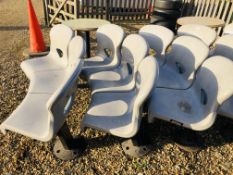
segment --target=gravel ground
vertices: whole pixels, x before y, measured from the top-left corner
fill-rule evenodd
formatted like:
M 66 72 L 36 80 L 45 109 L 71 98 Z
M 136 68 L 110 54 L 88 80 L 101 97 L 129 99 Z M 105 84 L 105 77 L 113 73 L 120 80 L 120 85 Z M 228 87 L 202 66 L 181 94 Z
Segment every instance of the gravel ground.
M 79 128 L 80 122 L 87 109 L 90 99 L 90 91 L 87 89 L 78 90 L 74 106 L 68 117 L 68 124 L 70 127 L 73 135 L 81 135 L 85 137 L 88 144 L 88 148 L 80 158 L 72 161 L 62 161 L 55 158 L 52 153 L 52 142 L 44 143 L 10 132 L 5 135 L 0 133 L 0 174 L 170 174 L 233 174 L 233 127 L 224 133 L 221 129 L 229 126 L 233 126 L 233 121 L 219 117 L 214 126 L 201 134 L 205 142 L 205 149 L 197 153 L 188 153 L 180 150 L 172 140 L 172 136 L 176 135 L 177 127 L 162 121 L 157 121 L 154 125 L 150 126 L 149 130 L 153 139 L 153 149 L 150 154 L 142 158 L 130 158 L 125 156 L 120 146 L 121 139 L 112 136 L 108 134 L 89 129 L 82 133 L 79 132 Z M 13 0 L 0 0 L 0 104 L 0 123 L 9 116 L 12 111 L 18 106 L 25 96 L 29 83 L 26 77 L 20 68 L 20 64 L 24 59 L 22 55 L 24 48 L 28 47 L 28 35 L 26 5 L 26 0 L 17 1 Z M 32 0 L 40 21 L 42 22 L 43 14 L 41 1 Z M 122 25 L 128 33 L 135 32 L 140 25 Z M 48 43 L 48 33 L 50 29 L 42 28 L 46 42 Z

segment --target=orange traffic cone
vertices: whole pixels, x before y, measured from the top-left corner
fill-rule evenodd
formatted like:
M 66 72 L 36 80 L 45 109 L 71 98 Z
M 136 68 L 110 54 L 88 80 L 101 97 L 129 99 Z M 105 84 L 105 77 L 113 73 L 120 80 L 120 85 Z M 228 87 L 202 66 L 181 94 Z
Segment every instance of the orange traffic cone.
M 42 33 L 33 7 L 31 0 L 28 0 L 27 3 L 28 7 L 29 23 L 30 41 L 30 48 L 29 53 L 24 54 L 24 55 L 31 56 L 45 55 L 46 53 L 45 54 L 46 49 Z

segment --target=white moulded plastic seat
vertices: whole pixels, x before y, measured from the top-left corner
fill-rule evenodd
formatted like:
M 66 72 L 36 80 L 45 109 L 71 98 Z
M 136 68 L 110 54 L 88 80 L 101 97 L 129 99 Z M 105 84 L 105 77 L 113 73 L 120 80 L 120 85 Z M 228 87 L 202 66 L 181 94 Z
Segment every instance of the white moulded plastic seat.
M 134 79 L 137 68 L 142 59 L 143 59 L 148 55 L 149 49 L 149 48 L 146 42 L 142 36 L 135 34 L 131 34 L 126 37 L 122 45 L 122 49 L 121 50 L 122 54 L 122 58 L 121 65 L 118 67 L 110 71 L 102 71 L 92 74 L 89 78 L 89 84 L 92 90 L 92 93 L 94 93 L 102 91 L 124 91 L 133 89 L 135 85 L 135 81 Z
M 233 62 L 233 35 L 223 35 L 223 36 L 219 38 L 216 42 L 215 49 L 214 47 L 213 54 L 215 55 L 219 55 L 224 56 L 232 60 Z M 218 113 L 222 115 L 230 118 L 233 119 L 233 97 L 231 97 L 225 101 L 220 107 Z
M 223 116 L 233 119 L 233 97 L 231 96 L 230 98 L 225 101 L 224 102 L 219 108 L 218 110 L 218 114 L 222 115 Z
M 157 25 L 146 25 L 140 29 L 139 34 L 144 37 L 144 38 L 148 43 L 151 49 L 153 49 L 156 53 L 156 58 L 158 61 L 159 65 L 165 64 L 164 63 L 165 61 L 164 56 L 167 50 L 167 49 L 173 40 L 174 38 L 174 33 L 169 29 L 165 27 Z
M 188 89 L 184 90 L 180 90 L 160 88 L 155 88 L 152 94 L 151 98 L 149 102 L 149 121 L 152 122 L 154 118 L 157 118 L 174 123 L 190 129 L 199 131 L 208 129 L 212 126 L 214 122 L 216 117 L 217 109 L 221 104 L 233 94 L 233 76 L 228 76 L 233 74 L 233 62 L 226 58 L 221 56 L 215 56 L 206 60 L 201 67 L 197 72 L 196 78 L 192 86 Z
M 209 48 L 200 40 L 196 38 L 189 36 L 181 36 L 177 38 L 176 38 L 172 44 L 171 48 L 171 52 L 169 52 L 166 56 L 166 63 L 162 66 L 160 66 L 160 70 L 158 83 L 157 87 L 162 87 L 176 89 L 187 89 L 191 85 L 193 80 L 195 77 L 195 72 L 207 57 L 209 52 Z
M 97 41 L 97 55 L 94 57 L 87 59 L 85 59 L 83 68 L 82 72 L 87 78 L 93 73 L 105 70 L 110 70 L 116 68 L 120 63 L 121 58 L 120 49 L 123 40 L 125 35 L 123 30 L 120 26 L 113 24 L 107 24 L 98 28 L 96 35 Z M 110 51 L 111 52 L 111 56 L 110 57 L 106 54 L 106 50 Z
M 92 96 L 92 100 L 88 110 L 82 122 L 82 128 L 87 127 L 95 128 L 113 134 L 113 135 L 125 138 L 129 138 L 135 135 L 139 129 L 141 118 L 141 113 L 142 105 L 145 100 L 149 95 L 153 87 L 157 77 L 158 73 L 158 67 L 155 58 L 150 56 L 141 61 L 136 74 L 136 85 L 134 89 L 130 91 L 124 92 L 103 92 L 96 93 Z
M 233 61 L 233 35 L 224 35 L 218 39 L 215 44 L 215 47 L 213 51 L 213 55 L 219 55 L 229 58 Z
M 233 35 L 233 23 L 226 25 L 223 32 L 223 35 Z
M 22 70 L 24 71 L 27 76 L 31 74 L 36 71 L 57 70 L 61 69 L 65 69 L 68 63 L 67 64 L 68 56 L 68 45 L 74 35 L 73 30 L 68 27 L 62 24 L 58 24 L 53 27 L 50 32 L 50 51 L 48 55 L 41 57 L 36 57 L 32 59 L 23 62 L 21 65 Z
M 83 62 L 80 58 L 84 55 L 84 42 L 82 38 L 77 36 L 70 41 L 69 48 L 69 58 L 60 58 L 61 60 L 51 59 L 54 61 L 54 65 L 56 65 L 56 61 L 63 61 L 66 63 L 68 63 L 64 69 L 59 67 L 60 65 L 56 68 L 52 67 L 42 71 L 43 66 L 38 70 L 30 70 L 30 75 L 28 76 L 30 80 L 30 85 L 29 90 L 26 96 L 20 105 L 16 109 L 0 126 L 1 131 L 4 133 L 8 130 L 13 131 L 37 140 L 46 142 L 51 140 L 57 133 L 64 123 L 67 115 L 72 105 L 74 96 L 76 90 L 78 78 Z M 26 60 L 25 62 L 29 61 L 31 62 L 33 61 L 37 62 L 37 58 L 32 60 Z
M 178 36 L 191 36 L 196 37 L 202 40 L 208 47 L 211 46 L 216 39 L 217 35 L 216 31 L 211 28 L 207 26 L 195 24 L 188 24 L 180 27 L 177 32 Z

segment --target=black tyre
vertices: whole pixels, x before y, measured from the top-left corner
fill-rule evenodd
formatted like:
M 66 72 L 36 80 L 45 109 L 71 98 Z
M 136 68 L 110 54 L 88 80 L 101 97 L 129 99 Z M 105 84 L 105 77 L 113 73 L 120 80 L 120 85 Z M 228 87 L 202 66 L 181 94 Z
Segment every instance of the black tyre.
M 171 10 L 176 10 L 181 8 L 182 4 L 182 0 L 156 0 L 155 5 L 156 8 Z
M 172 21 L 164 21 L 160 20 L 162 21 L 154 21 L 154 23 L 152 24 L 163 26 L 172 30 L 173 32 L 175 29 L 176 25 L 177 24 Z
M 154 7 L 153 15 L 160 16 L 165 18 L 176 19 L 180 17 L 181 13 L 179 10 L 166 10 L 155 8 Z
M 176 21 L 173 19 L 167 19 L 162 17 L 156 16 L 151 16 L 150 24 L 151 22 L 151 24 L 160 25 L 168 28 L 172 30 L 173 31 L 175 31 L 176 25 Z

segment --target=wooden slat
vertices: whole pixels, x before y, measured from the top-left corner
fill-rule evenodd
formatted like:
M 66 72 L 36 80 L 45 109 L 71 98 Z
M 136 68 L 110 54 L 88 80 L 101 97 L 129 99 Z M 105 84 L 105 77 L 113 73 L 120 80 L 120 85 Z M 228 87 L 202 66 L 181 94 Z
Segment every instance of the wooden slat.
M 77 13 L 76 11 L 77 15 L 77 18 L 80 18 L 80 1 L 77 1 Z
M 115 0 L 115 4 L 117 7 L 117 12 L 118 14 L 121 13 L 122 9 L 121 10 L 122 1 L 120 0 Z M 115 17 L 116 22 L 117 20 L 120 21 L 122 17 L 122 16 L 117 15 L 117 17 Z
M 99 0 L 95 0 L 97 1 L 96 5 L 96 9 L 97 15 L 96 13 L 96 18 L 99 18 Z
M 90 7 L 90 3 L 89 5 L 90 0 L 86 0 L 85 11 L 85 18 L 89 18 L 90 12 L 89 13 Z
M 149 11 L 148 12 L 149 8 L 149 1 L 151 0 L 145 0 L 145 7 L 146 15 L 144 15 L 144 19 L 148 19 L 147 18 Z
M 91 3 L 90 4 L 91 8 L 92 6 L 91 11 L 91 15 L 90 13 L 92 19 L 94 16 L 94 14 L 96 14 L 94 11 L 94 0 L 90 0 Z M 96 1 L 96 3 L 97 3 L 97 2 Z M 96 7 L 96 6 L 95 5 L 95 7 Z
M 203 16 L 207 16 L 208 12 L 210 9 L 209 10 L 211 0 L 206 0 L 205 6 L 206 4 L 205 9 L 203 15 Z
M 227 19 L 226 20 L 226 24 L 230 24 L 228 23 L 232 22 L 233 18 L 233 1 L 231 1 L 231 8 L 229 9 L 229 13 Z
M 48 6 L 48 0 L 43 0 L 44 16 L 45 20 L 45 24 L 48 25 L 50 24 L 48 24 L 49 22 L 49 18 L 48 13 L 49 15 Z
M 138 20 L 139 16 L 140 15 L 137 15 L 138 12 L 140 12 L 140 1 L 137 1 L 137 9 L 135 13 L 136 13 L 136 20 Z
M 230 1 L 225 1 L 225 6 L 223 10 L 224 10 L 222 15 L 221 18 L 221 19 L 225 21 L 227 17 L 228 14 L 229 16 L 229 13 Z
M 202 6 L 202 0 L 198 0 L 197 5 L 197 10 L 195 16 L 199 16 L 200 11 Z
M 194 0 L 194 4 L 191 14 L 188 14 L 192 16 L 194 15 L 195 16 L 197 12 L 198 8 L 198 4 L 199 0 Z
M 216 17 L 217 15 L 217 11 L 220 4 L 220 0 L 216 0 L 214 9 L 213 13 L 211 17 Z
M 66 16 L 73 18 L 75 18 L 75 15 L 67 12 L 63 10 L 62 10 L 58 13 L 60 13 Z M 54 10 L 56 10 L 56 8 L 50 5 L 48 5 L 48 8 Z
M 199 12 L 198 16 L 203 16 L 203 12 L 206 6 L 206 0 L 202 0 L 202 4 L 200 12 Z
M 54 18 L 56 19 L 53 19 L 61 23 L 65 21 L 57 17 Z M 51 14 L 48 15 L 52 18 L 54 16 Z M 51 25 L 52 25 L 52 24 L 51 23 Z
M 134 1 L 129 1 L 129 7 L 128 5 L 129 15 L 129 20 L 133 20 L 132 11 L 132 2 Z
M 73 2 L 77 0 L 72 1 L 68 0 L 66 3 L 66 4 L 74 6 L 75 4 L 75 2 Z M 54 0 L 52 1 L 58 1 L 56 2 L 62 3 L 62 0 Z
M 218 10 L 217 17 L 218 18 L 220 18 L 221 14 L 223 10 L 224 4 L 225 2 L 222 0 L 220 6 Z
M 121 7 L 123 11 L 121 12 L 124 13 L 125 13 L 126 7 L 125 9 L 127 1 L 125 1 L 127 0 L 123 1 L 122 6 L 123 7 Z M 125 16 L 123 16 L 123 20 L 125 20 Z
M 78 4 L 77 4 L 79 1 L 74 0 L 74 15 L 75 17 L 73 18 L 77 19 L 78 17 L 78 12 L 77 14 L 78 8 L 77 10 Z
M 216 0 L 211 0 L 209 10 L 207 14 L 205 15 L 208 17 L 210 17 L 213 12 L 215 3 Z
M 85 12 L 84 14 L 85 9 L 84 4 L 85 4 L 85 0 L 82 0 L 81 9 L 80 7 L 81 13 L 81 15 L 84 19 L 85 16 Z
M 103 13 L 103 8 L 101 8 L 101 19 L 103 19 L 103 15 L 104 11 Z M 101 7 L 105 6 L 104 5 L 104 1 L 107 1 L 105 0 L 101 0 Z M 106 9 L 105 8 L 105 10 L 106 10 Z
M 123 12 L 122 5 L 123 7 L 123 0 L 119 0 L 118 8 L 120 9 L 120 13 Z M 123 20 L 123 17 L 119 16 L 118 18 L 119 20 Z
M 63 0 L 63 1 L 60 5 L 58 9 L 56 11 L 54 15 L 51 19 L 49 23 L 52 24 L 52 23 L 56 17 L 59 13 L 62 8 L 67 1 L 68 0 Z

